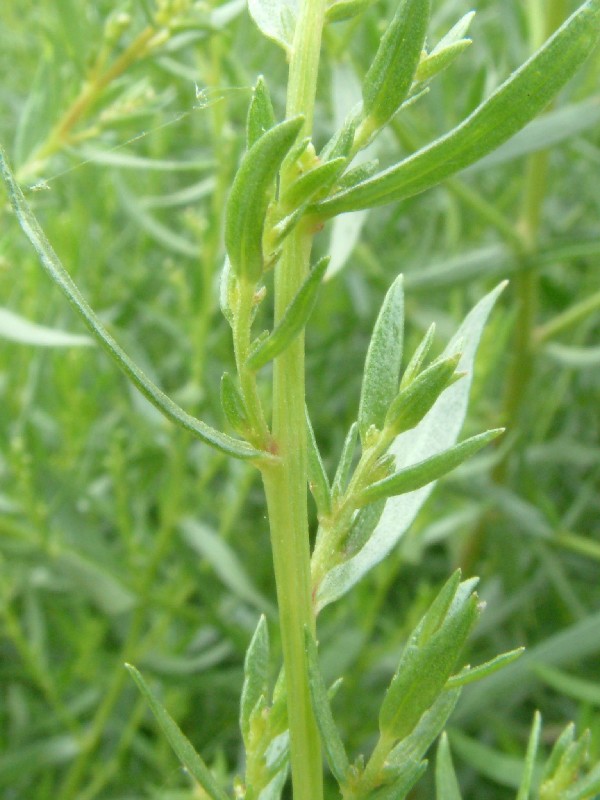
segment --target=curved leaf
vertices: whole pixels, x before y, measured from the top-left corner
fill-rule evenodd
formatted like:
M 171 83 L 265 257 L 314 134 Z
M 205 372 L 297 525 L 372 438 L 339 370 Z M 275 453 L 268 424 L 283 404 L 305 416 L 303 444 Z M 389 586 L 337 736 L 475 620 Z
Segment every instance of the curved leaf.
M 168 419 L 193 434 L 206 443 L 228 454 L 241 458 L 255 458 L 263 454 L 245 442 L 233 438 L 216 430 L 187 413 L 158 388 L 127 355 L 107 331 L 87 302 L 57 256 L 18 185 L 1 146 L 0 147 L 0 172 L 7 187 L 10 199 L 20 224 L 36 251 L 44 268 L 81 317 L 96 340 L 145 397 Z
M 314 210 L 319 216 L 327 218 L 347 211 L 368 208 L 400 200 L 422 192 L 477 161 L 514 135 L 539 113 L 568 81 L 591 53 L 600 38 L 600 0 L 589 0 L 580 7 L 534 55 L 517 70 L 483 103 L 455 129 L 403 161 L 368 180 L 315 205 Z

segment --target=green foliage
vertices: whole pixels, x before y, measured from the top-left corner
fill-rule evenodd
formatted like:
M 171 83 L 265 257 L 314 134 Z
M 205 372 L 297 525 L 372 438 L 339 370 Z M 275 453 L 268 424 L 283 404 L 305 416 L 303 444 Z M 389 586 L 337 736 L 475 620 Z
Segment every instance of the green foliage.
M 471 797 L 525 800 L 592 800 L 598 793 L 598 546 L 597 275 L 598 50 L 599 2 L 481 2 L 476 19 L 463 2 L 404 2 L 254 0 L 209 6 L 193 0 L 39 4 L 27 1 L 0 10 L 2 172 L 9 202 L 0 205 L 0 587 L 0 794 L 37 800 L 240 798 L 247 800 L 387 800 Z M 461 585 L 456 568 L 482 575 L 479 603 L 471 579 Z M 508 434 L 466 462 L 504 426 Z M 434 769 L 428 753 L 441 735 Z M 497 280 L 513 279 L 501 299 Z

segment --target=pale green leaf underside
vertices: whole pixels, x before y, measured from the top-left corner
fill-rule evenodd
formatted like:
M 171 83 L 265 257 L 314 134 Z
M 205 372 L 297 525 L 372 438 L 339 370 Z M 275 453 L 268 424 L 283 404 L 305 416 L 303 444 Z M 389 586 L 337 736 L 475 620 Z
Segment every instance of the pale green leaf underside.
M 23 344 L 46 347 L 58 347 L 89 346 L 94 342 L 86 335 L 74 334 L 61 330 L 37 324 L 7 309 L 0 309 L 0 338 L 6 339 Z
M 469 314 L 443 352 L 447 357 L 462 349 L 462 356 L 456 370 L 468 374 L 445 391 L 417 427 L 399 435 L 389 450 L 396 458 L 396 470 L 411 466 L 421 460 L 437 454 L 454 445 L 462 427 L 466 413 L 474 360 L 483 328 L 494 304 L 505 284 L 501 284 L 482 299 Z M 389 499 L 374 532 L 365 545 L 357 554 L 343 564 L 337 566 L 326 575 L 318 591 L 318 600 L 320 609 L 342 596 L 389 553 L 410 526 L 436 484 L 432 483 L 415 491 Z
M 353 188 L 337 194 L 315 206 L 313 211 L 325 218 L 349 211 L 368 208 L 404 199 L 424 191 L 479 160 L 513 136 L 540 112 L 567 82 L 591 53 L 600 37 L 600 0 L 587 0 L 559 29 L 538 52 L 517 70 L 483 103 L 455 129 L 403 161 Z
M 248 0 L 248 7 L 250 15 L 263 34 L 281 46 L 284 50 L 289 51 L 292 46 L 299 6 L 298 0 Z
M 87 302 L 57 256 L 23 194 L 9 166 L 3 149 L 0 145 L 0 170 L 8 191 L 10 199 L 20 224 L 36 251 L 46 271 L 81 317 L 95 339 L 133 383 L 139 391 L 171 421 L 190 432 L 206 443 L 228 454 L 241 458 L 259 457 L 261 453 L 246 443 L 223 434 L 187 413 L 162 392 L 127 355 L 107 331 Z

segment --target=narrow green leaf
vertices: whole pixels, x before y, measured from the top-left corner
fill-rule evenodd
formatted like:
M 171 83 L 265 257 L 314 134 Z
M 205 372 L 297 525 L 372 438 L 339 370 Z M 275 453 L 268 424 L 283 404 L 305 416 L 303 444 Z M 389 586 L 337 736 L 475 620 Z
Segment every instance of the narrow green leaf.
M 96 340 L 144 396 L 168 419 L 193 434 L 206 443 L 230 455 L 240 458 L 268 457 L 245 442 L 233 438 L 216 430 L 187 413 L 162 392 L 127 355 L 107 331 L 91 308 L 66 270 L 49 242 L 16 181 L 7 161 L 4 150 L 0 145 L 0 169 L 19 223 L 35 249 L 44 268 L 78 313 Z
M 401 390 L 389 407 L 383 427 L 397 435 L 416 426 L 431 408 L 441 394 L 457 376 L 455 371 L 460 358 L 460 354 L 456 354 L 446 358 L 439 360 L 431 365 L 419 375 L 405 388 Z
M 303 124 L 303 117 L 295 117 L 273 127 L 257 140 L 244 156 L 234 179 L 226 207 L 225 218 L 225 242 L 233 271 L 240 277 L 256 283 L 263 270 L 263 257 L 262 240 L 266 213 L 275 179 L 285 157 L 292 146 Z
M 369 178 L 376 173 L 379 166 L 379 162 L 378 159 L 372 159 L 364 162 L 347 171 L 340 179 L 338 182 L 338 186 L 339 190 L 345 189 L 357 184 Z
M 319 158 L 323 161 L 331 160 L 340 157 L 349 157 L 354 140 L 357 122 L 356 113 L 351 113 L 346 119 L 341 127 L 334 134 L 328 142 L 324 146 L 319 154 Z
M 368 540 L 375 529 L 383 512 L 385 506 L 386 500 L 382 499 L 359 509 L 353 520 L 344 548 L 344 553 L 348 556 L 352 555 L 360 550 Z
M 425 617 L 411 635 L 402 653 L 398 667 L 384 698 L 379 715 L 379 726 L 382 735 L 390 739 L 402 740 L 412 732 L 427 709 L 431 707 L 441 693 L 471 630 L 480 613 L 477 596 L 471 592 L 474 583 L 468 581 L 458 587 L 445 615 L 438 628 L 427 637 L 423 636 L 423 628 L 427 626 Z M 444 593 L 449 583 L 440 594 Z
M 364 117 L 372 119 L 377 127 L 383 126 L 395 113 L 408 94 L 417 68 L 425 40 L 430 11 L 430 0 L 402 0 L 393 19 L 387 28 L 382 38 L 377 52 L 363 83 L 363 95 Z
M 521 782 L 516 799 L 517 800 L 529 800 L 533 781 L 540 735 L 541 725 L 541 714 L 536 710 L 529 739 L 525 761 L 525 766 Z
M 446 685 L 447 689 L 461 687 L 465 685 L 482 679 L 501 669 L 519 658 L 525 651 L 524 646 L 499 655 L 485 663 L 473 668 L 467 668 L 456 675 L 450 677 Z
M 345 439 L 339 461 L 334 478 L 332 488 L 332 495 L 334 500 L 342 496 L 346 487 L 350 474 L 356 449 L 358 426 L 356 422 L 351 425 Z
M 257 370 L 282 353 L 304 329 L 316 303 L 319 289 L 329 261 L 329 257 L 324 257 L 317 262 L 285 312 L 281 320 L 270 335 L 256 348 L 248 359 L 247 365 L 250 369 Z
M 213 800 L 229 800 L 227 795 L 218 785 L 204 762 L 195 750 L 190 742 L 164 708 L 157 700 L 138 670 L 130 664 L 125 664 L 142 694 L 146 699 L 159 725 L 182 764 Z
M 564 695 L 580 702 L 600 707 L 600 687 L 597 681 L 581 678 L 543 663 L 532 665 L 533 672 L 546 684 L 562 695 Z
M 239 433 L 247 427 L 248 423 L 248 418 L 243 399 L 236 385 L 234 380 L 229 373 L 225 372 L 222 376 L 221 383 L 221 405 L 225 415 L 229 423 L 235 431 Z
M 457 467 L 464 461 L 472 456 L 487 444 L 503 433 L 505 429 L 494 429 L 465 440 L 445 451 L 404 469 L 385 479 L 368 486 L 361 494 L 358 501 L 360 506 L 385 497 L 389 497 L 411 492 L 440 478 Z
M 244 741 L 247 746 L 250 727 L 250 716 L 260 697 L 267 695 L 268 685 L 269 654 L 270 652 L 268 630 L 265 616 L 262 614 L 247 650 L 244 663 L 244 679 L 240 702 L 240 727 Z
M 391 768 L 401 768 L 404 764 L 421 760 L 433 742 L 444 728 L 458 701 L 462 690 L 460 688 L 442 692 L 429 709 L 427 709 L 410 735 L 404 739 L 392 749 L 386 760 Z
M 575 727 L 574 723 L 569 723 L 562 732 L 556 741 L 544 768 L 544 772 L 542 777 L 544 781 L 548 780 L 554 774 L 558 767 L 562 758 L 565 753 L 575 740 Z
M 461 584 L 461 570 L 457 569 L 447 580 L 438 593 L 411 636 L 418 643 L 426 642 L 440 627 L 444 620 L 452 603 L 456 597 L 459 588 Z M 472 584 L 465 582 L 470 589 Z
M 276 121 L 269 92 L 263 76 L 258 77 L 253 93 L 248 112 L 246 129 L 247 139 L 247 148 L 250 149 L 261 136 L 274 126 Z
M 453 765 L 448 740 L 446 733 L 443 733 L 440 739 L 437 752 L 435 773 L 436 791 L 436 800 L 462 800 L 462 798 Z
M 433 49 L 432 53 L 438 52 L 452 45 L 461 40 L 463 40 L 469 29 L 475 15 L 476 11 L 470 11 L 465 14 L 442 38 Z
M 318 659 L 317 645 L 310 631 L 305 628 L 305 642 L 308 666 L 309 685 L 313 709 L 321 735 L 328 763 L 334 776 L 341 785 L 345 782 L 350 765 L 344 746 L 334 720 L 329 702 L 328 693 L 321 672 Z
M 315 437 L 314 431 L 309 416 L 308 409 L 306 409 L 307 436 L 308 452 L 308 477 L 310 490 L 314 498 L 319 516 L 326 516 L 331 513 L 332 505 L 331 489 L 328 478 Z
M 359 406 L 358 421 L 361 440 L 364 445 L 367 432 L 371 425 L 381 430 L 389 405 L 397 395 L 402 357 L 404 318 L 404 300 L 402 276 L 398 276 L 388 291 L 374 327 L 366 358 Z
M 346 158 L 339 157 L 322 163 L 308 171 L 291 184 L 280 202 L 285 207 L 290 209 L 295 208 L 313 199 L 317 193 L 321 192 L 325 193 L 333 184 L 344 168 L 347 162 Z
M 481 105 L 455 129 L 403 161 L 355 187 L 337 194 L 315 206 L 315 211 L 322 217 L 329 217 L 348 211 L 371 207 L 400 200 L 422 192 L 475 162 L 507 140 L 522 128 L 542 110 L 574 74 L 592 52 L 600 36 L 600 0 L 587 0 L 535 54 L 516 71 Z
M 430 80 L 444 70 L 469 47 L 472 43 L 470 39 L 463 39 L 452 44 L 437 52 L 433 52 L 421 60 L 415 75 L 415 82 L 424 82 Z
M 401 391 L 409 385 L 420 372 L 423 364 L 430 350 L 435 334 L 435 323 L 432 323 L 426 332 L 423 338 L 414 352 L 402 376 L 400 387 Z

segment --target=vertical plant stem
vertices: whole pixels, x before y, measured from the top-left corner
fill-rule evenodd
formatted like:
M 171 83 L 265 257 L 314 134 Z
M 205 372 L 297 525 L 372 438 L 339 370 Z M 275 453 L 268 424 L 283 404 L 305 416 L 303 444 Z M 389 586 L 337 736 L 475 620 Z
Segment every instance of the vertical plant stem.
M 270 523 L 287 689 L 293 792 L 294 800 L 321 800 L 323 795 L 320 739 L 310 700 L 304 638 L 305 626 L 314 632 L 315 624 L 311 596 L 309 539 L 307 513 L 307 453 L 305 419 L 305 387 L 304 337 L 300 336 L 275 360 L 273 383 L 273 434 L 280 462 L 263 473 Z M 303 135 L 311 135 L 324 13 L 324 0 L 304 0 L 299 14 L 290 62 L 287 103 L 287 117 L 303 114 L 305 120 Z M 286 241 L 275 275 L 275 322 L 279 321 L 307 275 L 313 236 L 309 229 L 300 224 Z M 282 193 L 291 179 L 291 165 L 286 165 L 281 174 Z
M 521 269 L 517 275 L 515 283 L 517 298 L 517 314 L 512 364 L 509 373 L 503 415 L 506 421 L 516 421 L 528 387 L 533 365 L 534 333 L 537 310 L 538 288 L 538 272 L 534 269 L 527 269 L 526 260 L 537 250 L 542 211 L 547 189 L 549 158 L 547 150 L 530 155 L 527 164 L 521 214 L 518 224 L 526 254 L 521 259 Z M 528 7 L 531 47 L 532 51 L 540 47 L 543 43 L 563 21 L 566 15 L 566 0 L 549 0 L 544 5 L 537 0 L 529 0 Z M 505 475 L 506 459 L 497 466 L 495 478 L 502 481 Z

